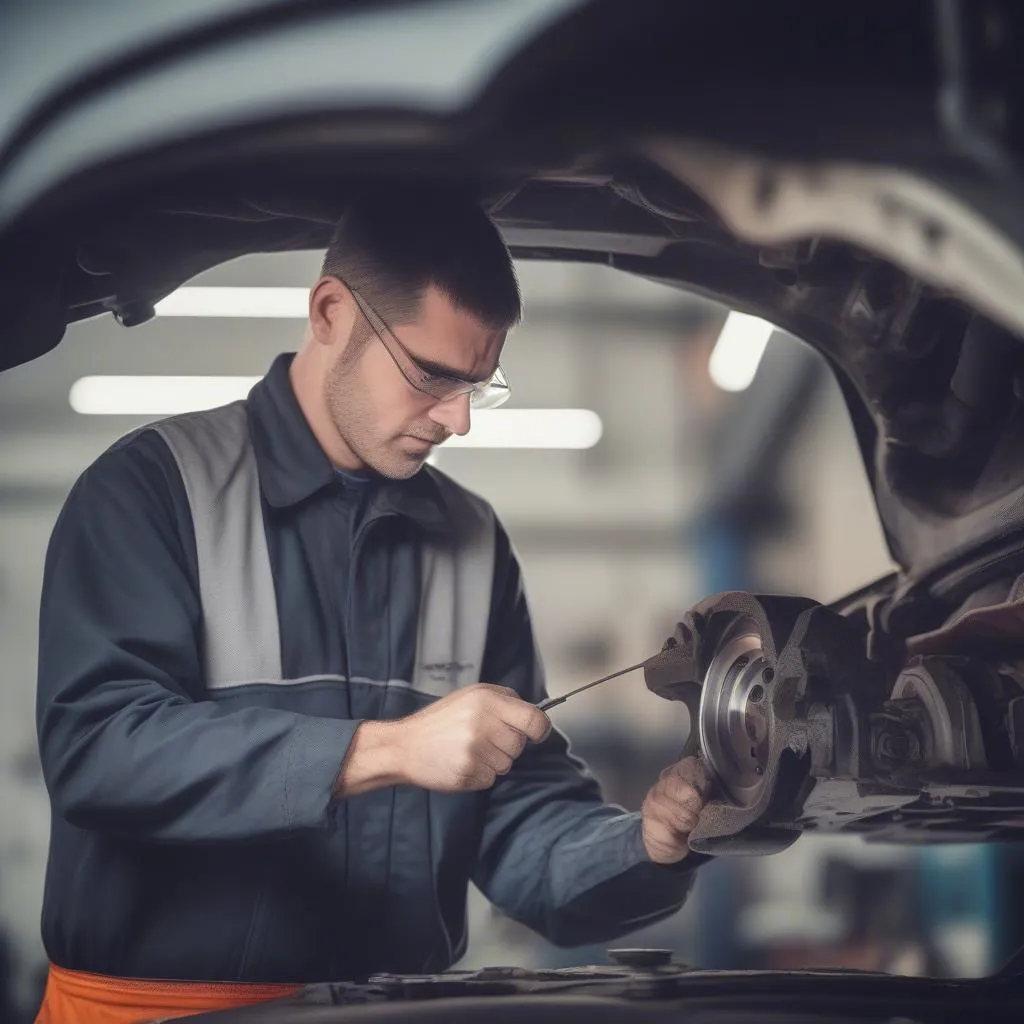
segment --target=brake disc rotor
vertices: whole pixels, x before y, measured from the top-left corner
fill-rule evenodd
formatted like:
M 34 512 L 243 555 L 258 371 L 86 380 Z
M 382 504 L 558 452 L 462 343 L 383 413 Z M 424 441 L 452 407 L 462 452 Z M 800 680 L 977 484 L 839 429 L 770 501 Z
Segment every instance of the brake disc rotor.
M 762 785 L 769 752 L 769 720 L 770 708 L 766 687 L 771 679 L 771 671 L 765 658 L 761 638 L 749 620 L 741 620 L 729 632 L 709 665 L 702 688 L 699 710 L 699 738 L 705 760 L 728 799 L 737 805 L 748 806 L 754 802 Z

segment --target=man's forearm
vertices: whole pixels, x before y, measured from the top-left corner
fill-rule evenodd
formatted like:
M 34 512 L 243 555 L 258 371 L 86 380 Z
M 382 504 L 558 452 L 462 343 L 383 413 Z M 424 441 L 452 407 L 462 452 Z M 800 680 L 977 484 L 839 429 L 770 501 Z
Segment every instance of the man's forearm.
M 402 784 L 405 780 L 401 767 L 401 756 L 397 722 L 364 721 L 357 727 L 334 786 L 334 794 L 338 797 L 349 797 L 379 789 Z
M 301 830 L 321 828 L 341 758 L 350 745 L 356 722 L 307 716 L 270 708 L 246 708 L 230 711 L 213 702 L 183 702 L 153 680 L 95 684 L 87 697 L 61 705 L 54 699 L 43 705 L 40 728 L 40 754 L 56 814 L 78 828 L 111 833 L 147 842 L 208 843 L 269 840 Z

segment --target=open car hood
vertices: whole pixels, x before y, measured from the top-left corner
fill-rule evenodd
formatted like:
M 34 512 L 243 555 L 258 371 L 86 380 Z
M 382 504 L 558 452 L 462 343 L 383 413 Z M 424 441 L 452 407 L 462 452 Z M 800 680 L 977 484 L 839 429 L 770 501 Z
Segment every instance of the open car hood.
M 480 194 L 519 258 L 597 261 L 691 290 L 774 321 L 825 354 L 843 389 L 892 556 L 902 571 L 890 584 L 889 630 L 907 635 L 935 628 L 1000 551 L 1018 548 L 1024 524 L 1024 367 L 1018 335 L 1024 332 L 1024 189 L 1017 168 L 1022 93 L 1017 52 L 1024 12 L 1010 0 L 985 6 L 938 1 L 829 5 L 807 2 L 660 3 L 653 0 L 409 0 L 405 3 L 199 2 L 59 4 L 16 2 L 6 10 L 0 81 L 6 101 L 0 132 L 0 368 L 31 360 L 59 343 L 68 323 L 110 311 L 127 326 L 150 318 L 155 303 L 198 272 L 243 254 L 323 247 L 352 187 L 363 181 L 456 180 Z M 64 19 L 57 46 L 40 51 L 39 42 L 57 8 Z

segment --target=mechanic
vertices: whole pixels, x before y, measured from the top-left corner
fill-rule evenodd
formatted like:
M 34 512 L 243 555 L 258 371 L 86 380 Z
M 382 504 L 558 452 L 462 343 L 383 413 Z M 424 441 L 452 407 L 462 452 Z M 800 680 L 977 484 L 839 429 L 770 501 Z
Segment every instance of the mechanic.
M 309 301 L 309 321 L 301 351 L 279 356 L 245 402 L 155 423 L 118 442 L 81 475 L 61 512 L 48 549 L 41 612 L 37 734 L 53 812 L 42 929 L 51 968 L 39 1022 L 129 1022 L 250 1004 L 293 992 L 301 983 L 447 969 L 465 950 L 467 889 L 471 880 L 505 913 L 561 946 L 602 942 L 666 917 L 683 904 L 699 859 L 686 845 L 708 787 L 698 763 L 687 759 L 663 771 L 637 814 L 603 803 L 597 783 L 536 705 L 546 695 L 518 563 L 506 533 L 488 504 L 425 463 L 433 447 L 469 430 L 471 408 L 497 405 L 508 392 L 499 360 L 507 332 L 520 319 L 520 296 L 510 256 L 492 221 L 476 203 L 438 187 L 354 198 L 334 233 Z

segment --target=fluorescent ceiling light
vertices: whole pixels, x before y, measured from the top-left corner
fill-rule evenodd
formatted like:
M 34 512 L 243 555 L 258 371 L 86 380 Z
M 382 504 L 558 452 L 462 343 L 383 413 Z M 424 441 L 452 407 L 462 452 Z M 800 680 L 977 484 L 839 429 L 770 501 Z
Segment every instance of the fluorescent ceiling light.
M 220 376 L 89 376 L 77 380 L 70 389 L 69 400 L 74 411 L 84 415 L 118 415 L 152 417 L 167 416 L 217 407 L 244 397 L 260 377 Z
M 131 376 L 85 376 L 74 383 L 69 394 L 70 405 L 75 412 L 85 415 L 114 415 L 153 418 L 210 409 L 243 398 L 260 378 L 236 376 Z M 470 434 L 464 437 L 452 437 L 443 447 L 457 448 L 586 449 L 595 446 L 602 436 L 603 424 L 596 412 L 584 409 L 500 409 L 474 412 Z
M 309 289 L 300 287 L 197 287 L 181 287 L 155 305 L 157 316 L 171 317 L 244 318 L 306 318 L 308 314 Z
M 749 387 L 754 378 L 768 342 L 775 329 L 774 325 L 758 317 L 733 311 L 729 313 L 709 360 L 709 374 L 713 382 L 724 391 L 739 392 Z
M 499 409 L 478 411 L 472 414 L 470 433 L 463 437 L 454 436 L 445 443 L 444 448 L 509 448 L 532 449 L 588 449 L 597 444 L 603 433 L 602 421 L 595 411 L 584 409 Z

